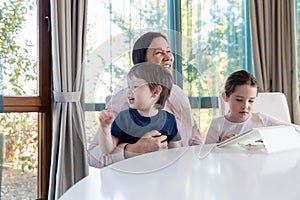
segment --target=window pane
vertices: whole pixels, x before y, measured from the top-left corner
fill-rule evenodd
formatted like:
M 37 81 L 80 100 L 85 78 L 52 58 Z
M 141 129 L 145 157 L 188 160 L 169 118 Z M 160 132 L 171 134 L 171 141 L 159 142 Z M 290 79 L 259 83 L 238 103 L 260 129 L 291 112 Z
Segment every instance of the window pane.
M 104 102 L 107 95 L 113 94 L 124 87 L 124 81 L 128 70 L 132 65 L 130 52 L 137 37 L 151 28 L 152 31 L 160 31 L 167 28 L 166 8 L 167 9 L 166 1 L 158 1 L 154 0 L 150 1 L 138 0 L 134 0 L 130 1 L 126 0 L 90 0 L 88 11 L 88 25 L 86 51 L 85 94 L 85 102 L 89 103 L 96 102 Z
M 38 113 L 10 113 L 0 115 L 0 145 L 2 165 L 0 170 L 1 180 L 1 200 L 5 199 L 9 200 L 14 199 L 36 199 L 37 195 L 37 167 L 38 131 Z
M 246 43 L 251 39 L 247 35 L 246 18 L 244 0 L 230 1 L 211 1 L 195 0 L 193 1 L 182 1 L 186 3 L 182 5 L 182 29 L 184 37 L 188 39 L 183 44 L 183 73 L 185 77 L 188 77 L 186 81 L 186 88 L 190 95 L 194 96 L 197 95 L 204 96 L 219 95 L 223 88 L 225 79 L 229 74 L 238 69 L 245 69 L 249 70 L 252 67 L 247 64 L 249 48 Z
M 106 97 L 119 91 L 127 86 L 126 77 L 127 72 L 132 65 L 131 56 L 131 50 L 136 39 L 143 33 L 147 31 L 164 31 L 167 36 L 167 1 L 161 1 L 153 0 L 149 1 L 139 0 L 89 0 L 86 52 L 86 58 L 85 85 L 84 91 L 85 95 L 85 103 L 90 104 L 89 110 L 99 110 L 103 109 Z M 98 127 L 98 118 L 97 112 L 86 113 L 86 128 L 88 141 L 94 135 Z M 95 103 L 102 103 L 102 107 L 96 107 Z
M 0 52 L 3 70 L 3 94 L 11 96 L 34 96 L 38 95 L 37 73 L 38 73 L 36 58 L 36 48 L 37 38 L 36 34 L 37 30 L 36 22 L 37 18 L 36 4 L 36 0 L 21 1 L 19 0 L 3 0 L 0 4 L 0 33 L 1 37 L 0 42 Z
M 182 20 L 172 24 L 180 23 L 182 31 L 182 49 L 176 50 L 182 58 L 182 67 L 178 67 L 183 84 L 183 88 L 190 97 L 194 115 L 200 129 L 204 136 L 212 117 L 219 115 L 216 98 L 222 91 L 225 79 L 230 73 L 237 69 L 243 69 L 252 70 L 251 62 L 249 27 L 247 20 L 245 0 L 228 1 L 192 0 L 194 1 L 181 0 L 181 12 L 172 11 L 176 14 L 181 13 L 181 17 L 174 17 L 174 20 Z M 167 31 L 168 25 L 167 15 L 173 7 L 167 5 L 167 1 L 139 1 L 135 0 L 129 1 L 120 1 L 114 0 L 102 1 L 90 0 L 89 5 L 87 46 L 86 53 L 86 65 L 85 102 L 92 104 L 90 110 L 97 110 L 104 107 L 105 98 L 109 95 L 115 93 L 126 86 L 126 73 L 132 65 L 130 53 L 134 42 L 141 34 L 147 31 L 160 31 L 166 35 L 173 31 Z M 95 107 L 95 102 L 102 102 L 101 106 Z
M 228 1 L 214 0 L 216 1 L 206 0 L 192 0 L 194 1 L 183 0 L 181 5 L 182 19 L 182 33 L 183 37 L 182 48 L 182 59 L 183 81 L 184 89 L 190 97 L 195 97 L 195 105 L 191 104 L 194 108 L 195 118 L 200 128 L 202 133 L 206 132 L 211 118 L 219 114 L 218 109 L 208 109 L 202 107 L 204 99 L 199 97 L 216 97 L 220 95 L 223 90 L 226 77 L 235 70 L 240 69 L 251 70 L 251 63 L 246 62 L 251 59 L 251 55 L 248 54 L 252 48 L 246 43 L 251 39 L 247 34 L 247 27 L 244 0 Z M 217 107 L 217 98 L 212 98 L 209 103 L 214 107 Z

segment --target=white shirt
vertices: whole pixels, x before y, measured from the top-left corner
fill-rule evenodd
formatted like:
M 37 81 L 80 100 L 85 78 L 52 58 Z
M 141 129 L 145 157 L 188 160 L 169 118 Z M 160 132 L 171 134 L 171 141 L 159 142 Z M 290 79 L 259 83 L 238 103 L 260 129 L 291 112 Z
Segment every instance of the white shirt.
M 234 133 L 234 134 L 238 134 L 246 131 L 253 128 L 270 126 L 285 125 L 292 125 L 292 124 L 279 120 L 276 118 L 266 114 L 259 112 L 255 113 L 251 113 L 249 117 L 246 121 L 240 123 L 236 123 L 228 121 L 225 117 L 226 116 L 221 116 L 213 119 L 208 130 L 205 142 L 207 144 L 209 144 L 221 142 L 221 139 L 225 136 Z

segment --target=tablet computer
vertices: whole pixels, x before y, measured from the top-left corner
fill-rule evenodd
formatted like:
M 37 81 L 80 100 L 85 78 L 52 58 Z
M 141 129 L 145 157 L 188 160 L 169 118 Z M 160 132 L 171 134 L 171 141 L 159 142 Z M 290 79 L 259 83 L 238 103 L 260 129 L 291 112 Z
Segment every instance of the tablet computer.
M 236 144 L 240 142 L 251 142 L 262 139 L 261 138 L 259 132 L 257 129 L 253 128 L 254 129 L 250 129 L 226 140 L 218 143 L 215 145 L 218 147 L 224 147 L 224 146 Z

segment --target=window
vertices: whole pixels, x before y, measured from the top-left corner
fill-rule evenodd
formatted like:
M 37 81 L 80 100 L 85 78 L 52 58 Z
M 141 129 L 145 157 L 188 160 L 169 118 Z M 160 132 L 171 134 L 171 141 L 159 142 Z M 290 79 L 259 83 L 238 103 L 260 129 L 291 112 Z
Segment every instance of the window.
M 249 29 L 250 27 L 246 1 L 241 0 L 235 1 L 206 1 L 196 0 L 194 1 L 181 1 L 181 19 L 183 40 L 182 43 L 182 67 L 183 87 L 190 97 L 195 119 L 197 120 L 198 125 L 205 138 L 205 133 L 212 117 L 219 115 L 218 109 L 214 109 L 218 105 L 216 97 L 220 95 L 223 90 L 225 79 L 229 74 L 238 69 L 245 69 L 252 72 L 252 60 Z
M 126 73 L 132 65 L 130 53 L 134 42 L 141 34 L 149 30 L 161 32 L 168 36 L 170 45 L 176 58 L 176 71 L 173 75 L 175 82 L 184 89 L 190 98 L 194 116 L 204 137 L 209 124 L 212 117 L 218 115 L 217 104 L 217 96 L 221 93 L 225 78 L 233 71 L 237 69 L 246 69 L 252 71 L 252 60 L 249 30 L 249 19 L 248 6 L 244 0 L 228 1 L 207 1 L 199 0 L 187 1 L 183 0 L 167 1 L 160 1 L 152 0 L 146 1 L 138 0 L 128 1 L 104 0 L 100 1 L 93 0 L 89 1 L 87 48 L 85 95 L 86 111 L 98 111 L 104 108 L 105 98 L 124 88 Z M 86 112 L 88 142 L 93 137 L 98 126 L 97 114 L 93 112 Z
M 124 1 L 116 0 L 90 0 L 88 6 L 88 25 L 86 51 L 86 61 L 84 93 L 85 103 L 85 115 L 87 143 L 92 139 L 98 127 L 98 115 L 97 111 L 104 109 L 105 100 L 107 96 L 115 93 L 126 86 L 126 75 L 129 68 L 133 65 L 131 59 L 131 51 L 133 44 L 138 36 L 147 31 L 161 31 L 166 32 L 167 28 L 167 1 L 150 1 L 136 0 L 132 1 L 122 0 Z
M 50 92 L 51 68 L 50 33 L 48 29 L 48 23 L 46 16 L 49 16 L 50 6 L 49 1 L 43 1 L 5 0 L 0 2 L 0 19 L 1 35 L 0 46 L 3 78 L 4 113 L 1 113 L 1 123 L 0 127 L 2 139 L 1 151 L 4 151 L 2 174 L 2 182 L 1 191 L 3 199 L 14 197 L 18 199 L 26 197 L 31 198 L 46 198 L 47 196 L 51 146 L 51 115 Z M 15 172 L 16 178 L 11 180 L 5 172 L 9 168 L 11 168 L 10 175 Z M 22 181 L 25 177 L 26 173 L 30 173 L 32 178 Z M 14 184 L 13 188 L 7 184 Z M 21 185 L 25 189 L 20 189 Z

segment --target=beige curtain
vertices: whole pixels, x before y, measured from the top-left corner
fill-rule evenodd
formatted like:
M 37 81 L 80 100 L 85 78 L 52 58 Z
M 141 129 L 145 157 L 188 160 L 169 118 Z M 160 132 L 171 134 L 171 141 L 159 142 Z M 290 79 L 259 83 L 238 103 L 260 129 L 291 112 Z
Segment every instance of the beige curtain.
M 253 49 L 255 74 L 259 82 L 260 91 L 265 92 L 283 92 L 287 98 L 292 121 L 294 123 L 299 123 L 299 103 L 298 90 L 297 67 L 296 61 L 297 57 L 296 51 L 295 4 L 294 0 L 250 0 L 250 9 Z
M 88 169 L 86 153 L 86 145 L 83 112 L 80 100 L 83 84 L 83 68 L 86 20 L 87 4 L 87 0 L 51 0 L 51 27 L 52 45 L 53 67 L 53 82 L 54 94 L 53 117 L 53 125 L 52 146 L 49 191 L 48 199 L 57 199 L 70 187 L 88 174 Z

